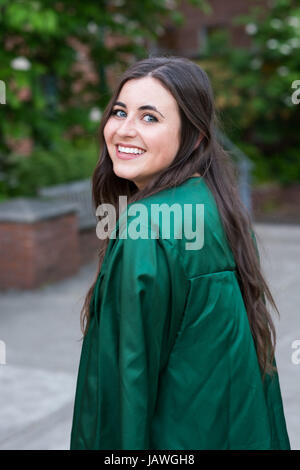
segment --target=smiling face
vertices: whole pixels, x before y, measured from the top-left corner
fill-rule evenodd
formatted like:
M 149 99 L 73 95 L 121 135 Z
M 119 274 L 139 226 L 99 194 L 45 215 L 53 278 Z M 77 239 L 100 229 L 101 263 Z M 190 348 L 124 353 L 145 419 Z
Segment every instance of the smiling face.
M 151 178 L 170 165 L 178 150 L 180 142 L 180 116 L 176 101 L 169 91 L 164 88 L 158 80 L 151 77 L 145 77 L 138 79 L 132 79 L 125 83 L 113 107 L 112 112 L 104 128 L 104 138 L 107 146 L 108 152 L 113 164 L 113 171 L 118 176 L 133 181 L 140 190 L 151 180 Z

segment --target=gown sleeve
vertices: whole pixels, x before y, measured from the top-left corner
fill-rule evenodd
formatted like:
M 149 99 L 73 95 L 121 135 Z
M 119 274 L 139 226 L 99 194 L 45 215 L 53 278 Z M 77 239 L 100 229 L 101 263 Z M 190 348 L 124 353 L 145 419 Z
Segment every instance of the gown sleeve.
M 150 427 L 155 408 L 158 391 L 160 372 L 166 364 L 171 349 L 181 320 L 184 282 L 180 275 L 179 265 L 172 275 L 171 247 L 160 239 L 128 239 L 117 241 L 104 276 L 101 298 L 95 313 L 98 318 L 98 330 L 97 345 L 98 351 L 97 404 L 97 441 L 91 447 L 101 449 L 150 449 Z

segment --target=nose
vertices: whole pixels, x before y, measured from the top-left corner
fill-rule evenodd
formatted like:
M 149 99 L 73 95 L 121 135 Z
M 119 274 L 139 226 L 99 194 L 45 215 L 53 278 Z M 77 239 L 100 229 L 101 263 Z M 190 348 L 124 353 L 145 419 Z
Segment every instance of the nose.
M 134 122 L 134 120 L 127 117 L 127 118 L 121 121 L 117 129 L 117 134 L 121 137 L 127 137 L 125 136 L 131 137 L 135 137 L 137 133 Z

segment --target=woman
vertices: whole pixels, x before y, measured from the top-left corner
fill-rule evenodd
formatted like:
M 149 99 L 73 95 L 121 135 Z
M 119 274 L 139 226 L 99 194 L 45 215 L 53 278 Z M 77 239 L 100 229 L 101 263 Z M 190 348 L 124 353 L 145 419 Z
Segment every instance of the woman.
M 143 60 L 131 66 L 123 76 L 103 116 L 101 125 L 102 153 L 93 175 L 93 195 L 96 208 L 104 203 L 113 205 L 117 212 L 117 223 L 104 242 L 96 280 L 88 292 L 82 311 L 82 326 L 84 338 L 78 375 L 70 449 L 193 449 L 290 449 L 274 353 L 276 338 L 274 325 L 266 307 L 265 296 L 276 309 L 273 298 L 261 273 L 256 242 L 250 220 L 240 201 L 230 160 L 216 139 L 217 120 L 212 89 L 206 73 L 190 60 L 176 57 L 157 57 Z M 128 197 L 126 210 L 119 209 L 119 196 Z M 137 225 L 143 234 L 142 238 L 136 237 Z M 171 214 L 172 223 L 166 225 L 166 218 Z M 161 208 L 161 217 L 157 212 L 157 207 Z M 196 237 L 194 246 L 191 235 Z

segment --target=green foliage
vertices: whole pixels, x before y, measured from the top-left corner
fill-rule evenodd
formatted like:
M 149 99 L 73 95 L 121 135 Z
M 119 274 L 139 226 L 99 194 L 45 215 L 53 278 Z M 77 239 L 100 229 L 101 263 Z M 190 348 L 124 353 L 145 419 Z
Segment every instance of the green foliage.
M 252 171 L 252 181 L 254 185 L 264 182 L 272 181 L 272 178 L 270 174 L 270 169 L 268 165 L 268 161 L 257 146 L 243 140 L 243 141 L 234 142 L 236 146 L 242 150 L 247 157 L 255 164 Z
M 59 141 L 54 151 L 48 151 L 43 148 L 37 147 L 30 157 L 15 155 L 11 159 L 14 163 L 8 177 L 0 182 L 0 197 L 14 197 L 22 195 L 25 196 L 36 196 L 38 188 L 68 182 L 77 181 L 91 177 L 93 171 L 98 160 L 97 143 L 93 141 L 86 141 L 82 140 L 77 142 L 76 146 L 72 145 L 67 141 Z
M 15 183 L 14 172 L 17 168 L 18 164 L 17 159 L 11 154 L 5 154 L 0 152 L 0 201 L 1 201 L 9 197 L 9 188 L 15 188 Z
M 183 17 L 177 13 L 178 0 L 84 0 L 0 0 L 0 61 L 1 65 L 0 78 L 6 85 L 6 104 L 0 106 L 0 195 L 32 191 L 37 183 L 58 183 L 69 178 L 80 177 L 81 166 L 77 171 L 71 163 L 71 158 L 75 159 L 78 165 L 82 165 L 82 177 L 86 172 L 85 159 L 75 152 L 72 141 L 80 135 L 83 140 L 89 140 L 91 135 L 95 135 L 99 122 L 97 111 L 101 112 L 111 96 L 107 78 L 107 67 L 117 64 L 121 72 L 133 60 L 147 56 L 147 46 L 164 32 L 164 24 L 168 21 L 181 22 Z M 32 161 L 36 162 L 36 169 L 30 158 L 17 158 L 14 154 L 11 143 L 25 138 L 32 139 L 36 147 L 32 156 Z M 78 54 L 87 53 L 84 60 L 88 61 L 94 78 L 90 79 L 85 71 L 78 68 Z M 62 154 L 59 144 L 66 135 L 70 140 L 68 151 L 70 155 Z M 202 8 L 209 8 L 205 0 L 189 0 Z M 96 118 L 90 119 L 94 109 L 96 107 Z M 108 43 L 108 37 L 113 37 L 118 40 Z M 13 185 L 16 178 L 18 188 Z
M 243 15 L 233 20 L 235 24 L 244 25 L 246 31 L 252 39 L 250 48 L 233 48 L 228 34 L 218 32 L 209 42 L 207 51 L 202 60 L 205 64 L 214 86 L 216 101 L 223 117 L 228 135 L 236 142 L 246 142 L 259 149 L 261 157 L 255 161 L 259 168 L 257 172 L 260 178 L 268 179 L 273 178 L 279 181 L 300 181 L 299 174 L 300 160 L 298 156 L 300 147 L 300 134 L 298 129 L 300 120 L 300 105 L 293 103 L 292 96 L 295 91 L 291 84 L 300 79 L 300 8 L 294 0 L 274 0 L 269 10 L 258 7 L 254 8 L 249 15 Z
M 300 153 L 299 148 L 290 148 L 280 153 L 274 153 L 271 160 L 270 164 L 271 174 L 283 185 L 288 185 L 289 183 L 293 183 L 300 182 Z

